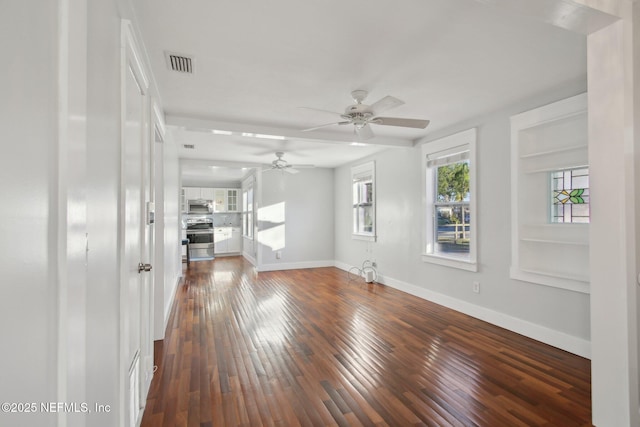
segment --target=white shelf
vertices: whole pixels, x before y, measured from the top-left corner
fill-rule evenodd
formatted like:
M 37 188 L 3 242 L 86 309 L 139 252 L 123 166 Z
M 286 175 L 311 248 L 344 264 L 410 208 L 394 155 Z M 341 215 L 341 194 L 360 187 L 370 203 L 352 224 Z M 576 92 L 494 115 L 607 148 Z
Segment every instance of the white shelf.
M 564 164 L 561 167 L 557 166 L 553 166 L 535 169 L 524 169 L 522 172 L 525 174 L 533 174 L 545 172 L 554 172 L 563 169 L 572 169 L 588 167 L 583 163 L 579 164 Z
M 513 279 L 535 284 L 559 288 L 586 294 L 590 294 L 590 284 L 588 279 L 574 277 L 569 275 L 565 275 L 530 269 L 528 270 L 523 270 L 512 266 L 510 270 L 510 277 Z
M 587 242 L 569 241 L 565 240 L 551 239 L 529 238 L 520 238 L 520 240 L 524 242 L 528 242 L 548 244 L 573 245 L 578 246 L 587 246 L 590 244 Z
M 565 147 L 544 151 L 526 154 L 521 155 L 519 156 L 521 159 L 530 158 L 565 152 L 581 149 L 587 149 L 587 146 L 583 144 L 577 145 Z
M 576 281 L 580 282 L 589 283 L 589 278 L 587 277 L 575 275 L 566 274 L 540 270 L 530 269 L 525 269 L 521 268 L 520 270 L 525 273 L 546 276 L 559 279 Z

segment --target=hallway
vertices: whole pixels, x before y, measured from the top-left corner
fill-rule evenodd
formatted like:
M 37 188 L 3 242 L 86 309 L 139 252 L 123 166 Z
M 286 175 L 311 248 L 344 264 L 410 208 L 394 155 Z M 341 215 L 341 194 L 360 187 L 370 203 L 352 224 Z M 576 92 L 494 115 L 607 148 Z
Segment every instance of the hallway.
M 240 257 L 228 257 L 191 263 L 177 292 L 164 344 L 156 346 L 157 371 L 151 385 L 142 426 L 153 426 L 368 425 L 444 425 L 515 426 L 520 425 L 591 426 L 590 361 L 385 286 L 349 280 L 345 271 L 329 268 L 255 273 L 250 263 Z

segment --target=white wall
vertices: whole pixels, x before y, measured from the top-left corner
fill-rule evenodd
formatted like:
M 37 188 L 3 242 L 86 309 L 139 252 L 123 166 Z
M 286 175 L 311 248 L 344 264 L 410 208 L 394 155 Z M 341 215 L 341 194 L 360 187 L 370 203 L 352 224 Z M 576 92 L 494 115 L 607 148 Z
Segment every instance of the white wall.
M 56 249 L 59 242 L 57 234 L 57 186 L 58 182 L 57 127 L 57 2 L 46 2 L 35 8 L 26 1 L 3 2 L 0 20 L 0 31 L 3 49 L 12 59 L 10 63 L 0 68 L 0 111 L 3 153 L 0 163 L 0 192 L 4 199 L 0 206 L 0 263 L 3 275 L 0 302 L 0 333 L 3 338 L 3 350 L 0 355 L 3 372 L 0 384 L 0 399 L 5 402 L 55 401 L 57 388 L 56 365 L 57 307 L 55 303 L 58 293 L 57 260 L 49 256 Z M 0 422 L 4 425 L 33 425 L 52 426 L 54 420 L 44 414 L 32 414 L 27 418 L 21 414 L 0 414 Z
M 120 282 L 118 229 L 120 174 L 120 13 L 115 1 L 88 2 L 88 114 L 87 125 L 88 153 L 87 157 L 88 189 L 87 193 L 89 246 L 88 274 L 90 281 L 87 287 L 87 328 L 90 332 L 87 337 L 87 401 L 112 405 L 113 410 L 109 413 L 93 414 L 89 424 L 102 425 L 117 425 L 121 408 L 119 400 L 120 316 Z
M 0 310 L 2 314 L 1 331 L 5 344 L 0 361 L 5 368 L 0 385 L 0 397 L 3 402 L 50 402 L 79 400 L 111 405 L 111 413 L 93 414 L 90 421 L 84 422 L 83 415 L 76 416 L 41 412 L 34 414 L 1 414 L 1 424 L 14 425 L 117 425 L 120 408 L 118 398 L 119 322 L 119 272 L 117 258 L 120 114 L 120 22 L 117 2 L 48 2 L 36 8 L 26 2 L 12 1 L 4 3 L 0 24 L 4 49 L 13 59 L 12 65 L 0 69 L 2 131 L 5 151 L 1 161 L 0 184 L 5 201 L 0 205 L 0 221 L 3 282 Z M 80 390 L 72 389 L 78 377 Z M 75 130 L 73 121 L 82 124 Z M 88 234 L 88 246 L 83 235 Z
M 262 172 L 259 188 L 260 195 L 257 213 L 259 230 L 257 236 L 259 243 L 258 270 L 265 270 L 312 267 L 333 265 L 334 253 L 333 233 L 334 225 L 333 169 L 315 168 L 313 169 L 303 169 L 295 175 L 273 171 Z M 275 254 L 280 251 L 282 256 L 279 260 Z
M 177 147 L 169 135 L 163 145 L 164 157 L 164 219 L 164 258 L 163 273 L 164 277 L 162 285 L 163 292 L 162 311 L 162 325 L 156 324 L 155 339 L 163 339 L 170 312 L 173 302 L 176 289 L 182 274 L 182 254 L 180 222 L 181 218 L 180 207 L 180 171 Z
M 640 217 L 638 213 L 640 194 L 638 175 L 640 168 L 640 91 L 638 87 L 640 64 L 640 4 L 626 4 L 625 19 L 589 36 L 589 153 L 592 178 L 591 199 L 606 198 L 606 203 L 592 203 L 591 214 L 590 256 L 591 270 L 591 315 L 593 354 L 591 367 L 593 423 L 598 426 L 640 426 L 640 351 L 639 347 L 640 321 L 638 310 L 640 306 L 640 293 L 638 289 L 638 266 L 640 262 Z
M 388 284 L 548 342 L 585 355 L 589 352 L 589 295 L 509 279 L 510 255 L 510 131 L 509 116 L 578 93 L 584 89 L 584 82 L 577 82 L 562 90 L 537 97 L 495 114 L 465 123 L 434 136 L 433 139 L 477 126 L 478 131 L 477 150 L 478 255 L 479 271 L 475 273 L 422 262 L 421 256 L 423 252 L 422 227 L 423 220 L 420 146 L 407 149 L 391 149 L 370 158 L 376 161 L 377 232 L 379 237 L 375 243 L 351 240 L 351 206 L 350 165 L 337 168 L 335 175 L 336 212 L 335 253 L 339 267 L 360 266 L 365 259 L 376 259 L 381 279 Z M 481 291 L 478 295 L 472 292 L 472 280 L 481 282 Z
M 4 284 L 0 298 L 1 332 L 5 344 L 0 361 L 5 368 L 0 385 L 0 400 L 8 402 L 86 402 L 109 405 L 111 411 L 91 414 L 38 413 L 34 414 L 0 414 L 0 424 L 16 426 L 36 425 L 47 426 L 119 425 L 122 417 L 120 366 L 120 278 L 118 237 L 120 186 L 120 42 L 121 18 L 131 18 L 127 0 L 47 2 L 36 8 L 28 2 L 12 1 L 3 3 L 0 25 L 4 50 L 12 59 L 9 65 L 0 69 L 2 132 L 5 150 L 0 163 L 0 185 L 5 200 L 0 206 L 0 248 Z M 173 185 L 177 204 L 176 176 L 167 180 Z M 173 261 L 173 275 L 180 268 Z

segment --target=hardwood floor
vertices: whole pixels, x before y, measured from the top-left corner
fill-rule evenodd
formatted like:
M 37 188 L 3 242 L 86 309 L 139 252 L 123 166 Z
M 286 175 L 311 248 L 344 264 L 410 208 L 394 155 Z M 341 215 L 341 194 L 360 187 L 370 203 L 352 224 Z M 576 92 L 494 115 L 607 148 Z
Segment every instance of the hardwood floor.
M 157 359 L 158 369 L 152 383 L 142 425 L 147 426 L 361 426 L 591 426 L 590 361 L 382 285 L 348 280 L 346 272 L 333 268 L 254 273 L 250 264 L 240 257 L 229 257 L 191 263 L 176 296 L 165 340 Z

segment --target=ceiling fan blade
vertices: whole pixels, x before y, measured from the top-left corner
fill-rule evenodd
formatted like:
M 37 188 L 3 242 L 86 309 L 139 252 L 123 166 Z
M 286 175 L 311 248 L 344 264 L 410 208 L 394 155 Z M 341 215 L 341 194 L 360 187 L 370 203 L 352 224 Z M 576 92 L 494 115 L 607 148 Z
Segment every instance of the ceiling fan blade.
M 368 140 L 374 137 L 374 134 L 370 127 L 371 126 L 366 125 L 360 128 L 356 127 L 354 128 L 355 132 L 358 137 L 359 140 Z
M 376 117 L 369 122 L 376 124 L 392 126 L 415 128 L 423 129 L 427 127 L 430 122 L 429 120 L 410 119 L 404 118 L 382 117 Z
M 404 102 L 392 96 L 385 96 L 385 97 L 376 102 L 370 106 L 372 112 L 373 112 L 374 116 L 386 111 L 404 104 Z
M 345 125 L 351 123 L 350 121 L 344 121 L 340 122 L 336 122 L 325 124 L 318 126 L 306 129 L 303 129 L 302 132 L 312 131 L 315 130 L 326 127 L 334 125 Z
M 295 169 L 288 167 L 281 169 L 281 170 L 290 174 L 296 174 L 300 172 L 296 169 Z
M 311 168 L 315 168 L 315 165 L 309 164 L 294 164 L 296 165 L 291 165 L 291 167 L 298 169 Z

